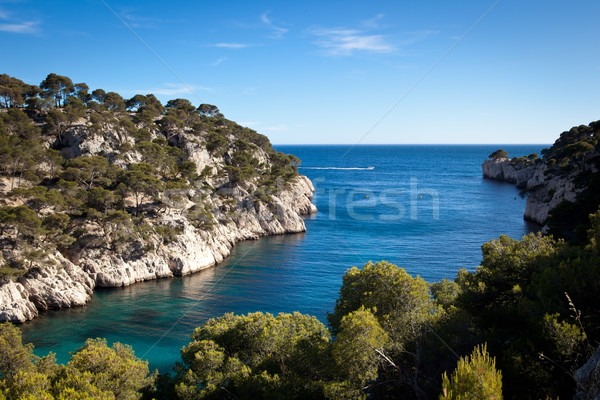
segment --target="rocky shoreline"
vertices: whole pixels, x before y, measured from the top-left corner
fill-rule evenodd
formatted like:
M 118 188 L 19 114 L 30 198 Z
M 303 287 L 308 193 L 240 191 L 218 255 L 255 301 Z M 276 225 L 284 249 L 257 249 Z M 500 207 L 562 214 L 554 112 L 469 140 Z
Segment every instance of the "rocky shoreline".
M 94 287 L 118 287 L 155 279 L 188 275 L 222 262 L 237 242 L 272 235 L 306 231 L 302 216 L 317 212 L 311 201 L 315 189 L 308 178 L 297 173 L 298 158 L 274 150 L 268 138 L 225 118 L 215 106 L 204 104 L 197 108 L 186 99 L 174 99 L 164 106 L 152 95 L 138 95 L 126 102 L 113 92 L 116 104 L 70 98 L 69 104 L 49 110 L 4 110 L 0 116 L 6 124 L 0 131 L 11 152 L 12 168 L 0 169 L 0 321 L 23 322 L 34 318 L 43 310 L 83 306 L 92 298 Z
M 583 188 L 577 187 L 574 181 L 577 175 L 581 173 L 581 168 L 574 169 L 569 173 L 558 173 L 558 169 L 550 167 L 540 159 L 526 166 L 521 163 L 513 163 L 509 158 L 498 158 L 496 159 L 486 159 L 482 165 L 483 178 L 498 180 L 514 184 L 518 188 L 523 189 L 527 194 L 527 198 L 524 219 L 534 222 L 541 225 L 545 225 L 550 211 L 564 200 L 572 202 L 576 200 L 578 194 Z M 582 169 L 591 168 L 593 166 L 584 164 Z
M 250 207 L 238 210 L 235 220 L 227 224 L 218 223 L 211 231 L 197 230 L 184 216 L 172 214 L 161 217 L 161 222 L 182 228 L 181 234 L 168 244 L 162 243 L 159 238 L 153 238 L 155 251 L 144 252 L 141 256 L 132 256 L 117 253 L 104 248 L 83 249 L 74 259 L 68 259 L 58 251 L 50 257 L 55 264 L 0 286 L 0 321 L 23 322 L 37 317 L 40 311 L 85 305 L 91 298 L 95 287 L 120 287 L 143 281 L 187 275 L 210 267 L 223 261 L 230 253 L 233 246 L 242 240 L 255 239 L 269 235 L 302 232 L 306 230 L 302 216 L 317 212 L 311 201 L 315 189 L 307 177 L 299 176 L 291 183 L 289 188 L 272 197 L 272 204 L 278 208 L 275 214 L 264 203 L 256 202 Z M 247 191 L 238 188 L 233 197 L 241 204 L 248 195 Z M 132 246 L 142 244 L 132 242 Z

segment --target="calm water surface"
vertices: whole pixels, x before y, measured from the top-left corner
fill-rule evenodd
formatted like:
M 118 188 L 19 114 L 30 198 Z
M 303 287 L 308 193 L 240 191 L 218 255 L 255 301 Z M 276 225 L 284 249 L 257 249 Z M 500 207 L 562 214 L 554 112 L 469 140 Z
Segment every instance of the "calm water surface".
M 237 314 L 258 311 L 274 313 L 297 311 L 314 315 L 325 322 L 326 312 L 332 310 L 345 270 L 353 266 L 361 266 L 370 260 L 388 260 L 431 282 L 454 277 L 460 268 L 474 269 L 481 260 L 480 245 L 502 234 L 517 238 L 535 228 L 522 220 L 525 203 L 514 186 L 482 179 L 481 163 L 498 145 L 440 146 L 358 146 L 345 156 L 348 146 L 276 146 L 278 150 L 294 154 L 302 160 L 300 172 L 312 180 L 316 188 L 314 202 L 320 210 L 317 215 L 306 219 L 307 232 L 239 243 L 227 260 L 218 266 L 188 277 L 146 282 L 124 288 L 97 290 L 91 302 L 85 307 L 42 313 L 39 318 L 22 325 L 25 342 L 33 342 L 39 355 L 55 352 L 59 362 L 67 362 L 71 351 L 76 350 L 88 337 L 105 337 L 110 343 L 118 341 L 132 345 L 137 356 L 150 361 L 150 366 L 165 372 L 178 360 L 181 347 L 189 342 L 190 332 L 209 318 L 232 312 Z M 525 155 L 542 150 L 542 145 L 501 145 L 512 155 Z

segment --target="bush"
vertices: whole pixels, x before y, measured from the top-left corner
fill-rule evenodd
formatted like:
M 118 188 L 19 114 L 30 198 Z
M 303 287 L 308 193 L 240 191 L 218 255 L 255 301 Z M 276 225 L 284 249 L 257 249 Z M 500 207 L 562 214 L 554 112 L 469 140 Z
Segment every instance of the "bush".
M 206 142 L 206 147 L 209 152 L 213 155 L 218 156 L 222 156 L 224 153 L 229 143 L 225 136 L 218 132 L 215 131 L 210 133 L 207 137 Z
M 173 242 L 176 238 L 181 232 L 176 229 L 169 226 L 164 226 L 160 225 L 155 227 L 154 229 L 158 235 L 162 237 L 165 244 Z
M 498 159 L 509 158 L 509 154 L 505 151 L 501 149 L 498 149 L 489 155 L 488 157 L 494 159 Z
M 501 371 L 495 369 L 495 358 L 490 357 L 485 345 L 475 347 L 470 356 L 460 358 L 457 367 L 449 379 L 445 372 L 443 376 L 442 393 L 439 400 L 447 399 L 460 400 L 498 400 L 502 399 L 502 376 Z

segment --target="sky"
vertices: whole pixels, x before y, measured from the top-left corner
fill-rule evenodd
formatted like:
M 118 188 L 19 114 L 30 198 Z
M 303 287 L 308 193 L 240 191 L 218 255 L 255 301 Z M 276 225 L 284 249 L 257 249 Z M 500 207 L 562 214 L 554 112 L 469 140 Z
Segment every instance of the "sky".
M 208 103 L 217 105 L 226 117 L 268 136 L 273 144 L 343 144 L 552 143 L 564 129 L 600 119 L 600 35 L 597 28 L 600 4 L 597 0 L 509 0 L 277 1 L 133 1 L 99 0 L 57 1 L 0 0 L 0 71 L 32 84 L 38 84 L 50 73 L 56 73 L 97 88 L 120 93 L 125 99 L 137 94 L 153 93 L 162 101 L 185 97 L 195 104 Z

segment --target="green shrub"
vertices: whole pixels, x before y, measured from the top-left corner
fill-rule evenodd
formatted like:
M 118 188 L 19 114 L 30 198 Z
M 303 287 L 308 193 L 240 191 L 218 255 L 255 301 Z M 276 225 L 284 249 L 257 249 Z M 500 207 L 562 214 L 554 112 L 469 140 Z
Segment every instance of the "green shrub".
M 155 226 L 154 229 L 156 233 L 162 237 L 165 244 L 173 242 L 176 238 L 181 232 L 178 230 L 169 226 L 159 225 L 160 226 Z
M 509 153 L 501 149 L 499 149 L 495 151 L 488 156 L 489 158 L 496 159 L 509 158 Z
M 485 344 L 475 348 L 469 357 L 461 357 L 455 370 L 449 379 L 446 373 L 443 374 L 442 393 L 439 400 L 449 399 L 458 400 L 498 400 L 502 399 L 502 376 L 501 371 L 495 369 L 495 358 L 489 357 Z

